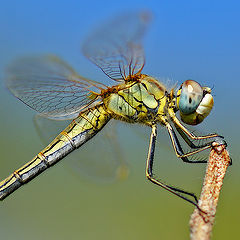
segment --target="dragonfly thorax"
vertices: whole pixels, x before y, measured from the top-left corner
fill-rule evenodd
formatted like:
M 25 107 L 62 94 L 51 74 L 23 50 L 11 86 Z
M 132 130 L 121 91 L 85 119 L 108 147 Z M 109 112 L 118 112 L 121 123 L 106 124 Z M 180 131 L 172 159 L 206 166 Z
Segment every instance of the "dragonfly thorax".
M 137 80 L 131 81 L 127 81 L 123 84 L 114 86 L 109 92 L 108 96 L 104 97 L 103 101 L 107 109 L 112 115 L 113 118 L 118 119 L 129 122 L 136 123 L 136 122 L 141 123 L 148 125 L 155 120 L 158 114 L 164 114 L 164 107 L 166 104 L 167 99 L 165 86 L 152 77 L 142 74 L 141 74 Z

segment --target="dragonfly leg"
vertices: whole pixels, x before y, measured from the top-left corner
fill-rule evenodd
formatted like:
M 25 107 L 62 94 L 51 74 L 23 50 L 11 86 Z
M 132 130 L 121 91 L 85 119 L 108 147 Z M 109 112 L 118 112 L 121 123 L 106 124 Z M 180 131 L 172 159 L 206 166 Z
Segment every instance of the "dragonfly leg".
M 189 202 L 195 206 L 201 211 L 203 211 L 199 208 L 198 204 L 198 200 L 194 193 L 190 193 L 188 192 L 165 184 L 159 180 L 154 177 L 153 170 L 153 164 L 154 158 L 155 146 L 157 134 L 157 129 L 156 125 L 153 125 L 151 134 L 149 148 L 146 166 L 146 175 L 147 179 L 151 181 L 153 183 L 163 188 L 177 196 Z M 195 200 L 192 200 L 184 196 L 185 195 L 187 195 L 193 198 Z
M 212 141 L 207 142 L 204 144 L 197 146 L 193 144 L 191 140 L 187 138 L 187 137 L 181 129 L 177 129 L 180 134 L 185 141 L 190 147 L 194 149 L 194 148 L 197 149 L 190 152 L 186 153 L 185 154 L 178 139 L 175 132 L 174 131 L 170 124 L 166 124 L 171 141 L 177 157 L 182 159 L 184 162 L 193 163 L 205 163 L 208 161 L 204 160 L 198 160 L 192 161 L 187 158 L 187 157 L 195 154 L 205 150 L 213 147 L 212 143 L 214 142 L 218 142 L 219 144 L 227 146 L 227 143 L 220 137 L 214 137 Z
M 176 116 L 171 116 L 171 118 L 176 128 L 176 129 L 180 129 L 188 136 L 192 139 L 194 140 L 198 140 L 212 138 L 223 138 L 223 136 L 219 136 L 218 134 L 211 134 L 204 136 L 196 136 L 192 133 L 180 122 Z
M 200 147 L 197 149 L 185 154 L 177 137 L 176 134 L 170 124 L 168 124 L 166 125 L 172 144 L 177 157 L 182 159 L 184 162 L 193 163 L 205 163 L 208 161 L 204 160 L 200 160 L 192 161 L 187 158 L 187 157 L 195 154 L 210 148 L 212 147 L 212 142 L 209 143 L 204 146 Z
M 177 131 L 180 135 L 182 138 L 190 148 L 194 149 L 198 149 L 204 147 L 213 143 L 217 138 L 218 137 L 214 137 L 213 140 L 207 141 L 205 140 L 207 139 L 196 140 L 197 141 L 198 141 L 198 144 L 194 144 L 193 140 L 194 142 L 195 140 L 194 140 L 189 139 L 187 135 L 183 131 L 181 128 L 175 126 Z M 207 142 L 201 142 L 199 141 L 203 141 L 204 140 Z

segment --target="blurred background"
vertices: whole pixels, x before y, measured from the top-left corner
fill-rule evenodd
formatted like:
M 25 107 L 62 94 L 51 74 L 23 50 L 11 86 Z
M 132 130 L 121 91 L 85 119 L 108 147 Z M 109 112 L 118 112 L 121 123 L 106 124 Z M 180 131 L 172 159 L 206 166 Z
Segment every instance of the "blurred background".
M 197 129 L 206 133 L 215 132 L 225 136 L 233 162 L 226 175 L 219 203 L 212 239 L 232 239 L 239 235 L 240 194 L 239 129 L 240 47 L 240 5 L 238 1 L 147 1 L 76 1 L 72 0 L 64 1 L 32 1 L 28 0 L 16 1 L 2 1 L 0 8 L 0 115 L 1 146 L 0 169 L 1 178 L 5 177 L 28 161 L 44 147 L 32 121 L 35 112 L 12 96 L 3 84 L 5 67 L 16 57 L 35 54 L 54 53 L 60 56 L 72 65 L 81 75 L 99 81 L 105 78 L 104 74 L 95 66 L 82 56 L 80 46 L 87 34 L 96 24 L 122 12 L 133 10 L 146 9 L 153 12 L 153 20 L 144 42 L 146 53 L 146 65 L 143 72 L 164 81 L 178 82 L 178 84 L 187 79 L 195 79 L 203 85 L 214 87 L 213 92 L 215 103 L 212 113 Z M 108 164 L 114 158 L 114 154 L 109 154 L 107 160 L 103 153 L 93 154 L 102 148 L 102 134 L 85 146 L 44 173 L 0 203 L 0 225 L 1 239 L 139 239 L 189 239 L 188 223 L 193 206 L 148 182 L 145 177 L 145 165 L 150 129 L 139 130 L 125 124 L 117 124 L 116 129 L 120 144 L 118 149 L 122 154 L 121 159 L 125 159 L 129 172 L 129 177 L 121 181 L 114 181 L 111 174 L 102 181 L 100 176 L 95 177 L 88 173 L 90 165 L 96 166 L 93 160 L 88 165 L 88 159 L 95 159 L 96 164 Z M 168 140 L 164 129 L 159 129 L 159 144 L 157 145 L 156 172 L 166 182 L 192 192 L 199 194 L 206 166 L 186 164 L 176 158 Z M 76 160 L 83 163 L 82 167 L 74 167 Z

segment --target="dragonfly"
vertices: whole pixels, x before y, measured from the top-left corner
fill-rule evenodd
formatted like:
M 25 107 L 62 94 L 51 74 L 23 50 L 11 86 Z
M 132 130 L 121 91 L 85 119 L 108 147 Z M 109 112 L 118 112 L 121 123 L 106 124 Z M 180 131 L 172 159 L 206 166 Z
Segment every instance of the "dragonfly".
M 133 13 L 118 16 L 103 24 L 89 34 L 82 46 L 82 53 L 103 71 L 111 83 L 107 85 L 101 82 L 91 80 L 80 75 L 67 63 L 55 55 L 51 55 L 24 57 L 12 62 L 7 69 L 6 84 L 12 94 L 43 117 L 56 120 L 63 119 L 73 119 L 71 123 L 46 147 L 41 151 L 30 161 L 14 172 L 0 183 L 0 199 L 2 200 L 12 193 L 21 186 L 28 182 L 62 159 L 74 150 L 80 147 L 102 130 L 105 125 L 112 119 L 118 120 L 131 124 L 141 124 L 151 128 L 150 141 L 146 164 L 146 179 L 198 207 L 198 200 L 194 194 L 166 184 L 161 180 L 157 179 L 153 173 L 153 165 L 158 125 L 164 126 L 168 133 L 175 153 L 177 157 L 188 163 L 205 163 L 207 160 L 192 160 L 191 156 L 210 148 L 219 135 L 213 134 L 198 136 L 192 133 L 185 125 L 198 125 L 210 114 L 214 103 L 211 88 L 202 86 L 197 82 L 191 79 L 184 81 L 178 89 L 173 88 L 168 90 L 166 86 L 155 78 L 142 72 L 145 62 L 145 58 L 143 46 L 143 38 L 151 20 L 151 14 L 143 11 Z M 180 144 L 179 137 L 190 147 L 191 151 L 185 152 Z M 196 143 L 202 140 L 201 144 Z

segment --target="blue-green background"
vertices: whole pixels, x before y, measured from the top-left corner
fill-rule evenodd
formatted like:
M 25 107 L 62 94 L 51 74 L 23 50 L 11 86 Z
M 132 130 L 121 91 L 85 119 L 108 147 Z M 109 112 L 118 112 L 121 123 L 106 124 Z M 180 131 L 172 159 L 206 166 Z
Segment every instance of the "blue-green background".
M 191 77 L 204 85 L 214 86 L 215 106 L 210 116 L 203 124 L 204 131 L 215 131 L 225 136 L 234 165 L 227 172 L 220 200 L 212 239 L 235 239 L 239 236 L 240 194 L 239 131 L 240 45 L 240 5 L 238 1 L 116 1 L 49 1 L 45 0 L 37 1 L 2 1 L 0 7 L 0 118 L 0 175 L 3 179 L 13 170 L 19 167 L 41 150 L 42 144 L 34 128 L 32 121 L 33 111 L 9 94 L 2 81 L 6 65 L 16 57 L 31 54 L 56 53 L 72 64 L 83 75 L 96 80 L 105 78 L 101 72 L 80 54 L 80 45 L 89 30 L 97 23 L 109 17 L 127 10 L 147 9 L 152 11 L 154 16 L 153 21 L 145 40 L 146 58 L 147 62 L 143 72 L 156 77 L 180 82 Z M 0 239 L 148 239 L 187 239 L 189 235 L 188 224 L 193 207 L 189 204 L 152 185 L 145 180 L 144 173 L 148 135 L 143 140 L 126 126 L 122 124 L 120 138 L 125 157 L 129 160 L 130 174 L 128 180 L 103 184 L 77 176 L 68 170 L 67 158 L 12 195 L 0 204 Z M 199 194 L 204 173 L 204 166 L 184 164 L 175 157 L 172 151 L 163 151 L 164 145 L 160 143 L 157 149 L 160 153 L 156 160 L 163 163 L 157 165 L 165 180 Z M 82 154 L 79 148 L 81 158 L 88 158 L 87 154 Z

